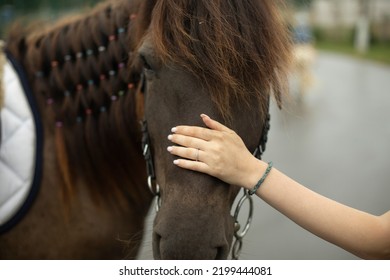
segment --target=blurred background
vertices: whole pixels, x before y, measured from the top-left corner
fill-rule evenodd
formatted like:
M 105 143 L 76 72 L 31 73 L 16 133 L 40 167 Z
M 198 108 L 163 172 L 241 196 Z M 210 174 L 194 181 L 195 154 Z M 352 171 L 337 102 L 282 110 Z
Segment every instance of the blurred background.
M 10 23 L 17 19 L 27 21 L 37 19 L 50 20 L 54 20 L 59 17 L 66 14 L 76 12 L 88 8 L 101 1 L 102 0 L 0 0 L 0 38 L 3 37 Z
M 294 30 L 297 41 L 313 40 L 318 48 L 356 54 L 362 55 L 390 63 L 390 57 L 388 52 L 390 41 L 390 0 L 285 0 L 287 4 L 286 18 Z M 79 12 L 103 0 L 0 0 L 0 38 L 2 38 L 10 23 L 16 19 L 30 20 L 36 18 L 53 20 L 67 13 Z
M 291 29 L 294 42 L 294 61 L 290 80 L 291 88 L 281 111 L 272 103 L 271 112 L 271 127 L 267 149 L 263 160 L 272 160 L 277 168 L 304 185 L 319 193 L 342 203 L 376 215 L 382 214 L 390 209 L 390 21 L 390 0 L 289 0 L 283 11 Z M 267 205 L 259 199 L 255 199 L 255 210 L 254 223 L 244 241 L 241 259 L 356 259 L 356 257 L 317 237 L 304 230 Z M 0 38 L 4 38 L 9 24 L 16 19 L 27 21 L 35 18 L 53 20 L 68 13 L 81 12 L 100 1 L 86 0 L 0 0 Z M 147 223 L 147 232 L 139 259 L 152 259 L 151 232 L 154 211 L 152 207 Z

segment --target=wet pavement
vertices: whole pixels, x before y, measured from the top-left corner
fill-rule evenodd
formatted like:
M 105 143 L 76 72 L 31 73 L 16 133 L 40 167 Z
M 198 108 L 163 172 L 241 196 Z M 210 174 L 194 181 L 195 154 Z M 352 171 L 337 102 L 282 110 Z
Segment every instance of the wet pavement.
M 271 127 L 267 149 L 263 157 L 265 161 L 273 160 L 274 166 L 302 184 L 319 193 L 337 201 L 376 215 L 382 214 L 390 209 L 390 67 L 379 64 L 330 53 L 320 53 L 313 68 L 315 83 L 305 96 L 299 101 L 293 91 L 282 112 L 273 105 L 271 111 Z M 356 259 L 356 257 L 304 230 L 256 197 L 255 206 L 254 222 L 244 241 L 241 259 Z M 147 234 L 140 254 L 139 259 L 152 259 L 151 239 L 150 235 L 153 213 L 147 221 Z

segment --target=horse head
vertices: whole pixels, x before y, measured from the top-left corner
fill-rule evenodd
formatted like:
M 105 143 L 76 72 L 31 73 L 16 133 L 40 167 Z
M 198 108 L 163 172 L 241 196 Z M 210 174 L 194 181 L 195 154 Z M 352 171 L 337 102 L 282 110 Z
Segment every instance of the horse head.
M 144 82 L 142 86 L 145 100 L 144 111 L 145 125 L 144 131 L 153 164 L 149 164 L 158 187 L 160 208 L 155 219 L 153 233 L 153 250 L 155 259 L 224 259 L 228 257 L 234 232 L 234 220 L 230 213 L 232 205 L 239 190 L 237 186 L 230 185 L 210 176 L 178 168 L 172 164 L 174 157 L 165 151 L 170 144 L 167 138 L 171 128 L 179 124 L 203 126 L 198 115 L 205 113 L 217 120 L 226 123 L 242 137 L 249 150 L 255 151 L 261 141 L 267 120 L 269 100 L 272 90 L 279 102 L 284 86 L 288 53 L 288 40 L 282 24 L 276 13 L 276 8 L 272 1 L 209 1 L 205 0 L 183 1 L 158 0 L 160 1 L 145 1 L 139 20 L 144 23 L 145 32 L 140 40 L 135 64 L 142 69 Z

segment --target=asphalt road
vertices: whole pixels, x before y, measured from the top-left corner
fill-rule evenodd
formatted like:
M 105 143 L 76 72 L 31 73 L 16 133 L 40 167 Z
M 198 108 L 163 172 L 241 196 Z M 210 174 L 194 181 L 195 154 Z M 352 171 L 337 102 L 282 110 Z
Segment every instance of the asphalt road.
M 315 84 L 302 99 L 298 102 L 293 91 L 282 112 L 273 105 L 271 109 L 271 127 L 267 149 L 263 158 L 266 161 L 272 160 L 277 168 L 309 188 L 332 199 L 367 212 L 378 215 L 390 210 L 390 67 L 379 64 L 328 53 L 320 53 L 313 68 Z M 356 257 L 306 231 L 257 198 L 255 202 L 255 211 L 254 222 L 244 241 L 241 259 L 325 259 L 356 259 Z M 152 259 L 151 238 L 150 236 L 153 212 L 147 221 L 148 229 L 139 259 Z

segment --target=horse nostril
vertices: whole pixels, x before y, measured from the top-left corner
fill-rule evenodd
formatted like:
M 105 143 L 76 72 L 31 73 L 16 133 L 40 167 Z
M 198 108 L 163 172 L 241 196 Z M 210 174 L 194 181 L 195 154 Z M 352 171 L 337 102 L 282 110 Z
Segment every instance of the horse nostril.
M 223 246 L 215 248 L 217 249 L 217 253 L 215 259 L 216 260 L 223 260 L 227 258 L 226 250 L 225 246 Z

